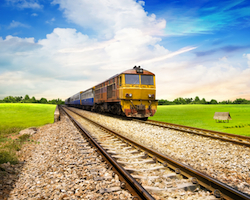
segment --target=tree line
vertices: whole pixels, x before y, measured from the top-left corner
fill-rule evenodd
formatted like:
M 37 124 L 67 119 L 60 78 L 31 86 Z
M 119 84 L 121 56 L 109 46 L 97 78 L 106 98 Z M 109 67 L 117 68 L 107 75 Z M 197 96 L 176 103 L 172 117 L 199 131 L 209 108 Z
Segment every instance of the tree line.
M 34 96 L 31 98 L 28 96 L 30 95 L 25 95 L 24 99 L 22 96 L 18 96 L 12 97 L 14 96 L 8 96 L 6 97 L 2 100 L 0 100 L 0 103 L 34 103 L 51 104 L 64 104 L 64 100 L 63 102 L 62 100 L 58 98 L 59 99 L 47 100 L 47 99 L 42 97 L 42 98 L 38 100 L 38 98 L 37 100 Z
M 210 101 L 206 101 L 205 98 L 200 99 L 197 95 L 194 99 L 192 98 L 185 98 L 179 97 L 172 101 L 164 100 L 165 99 L 160 99 L 158 102 L 159 105 L 169 105 L 188 104 L 250 104 L 250 100 L 248 100 L 240 98 L 233 101 L 229 100 L 225 100 L 220 102 L 216 101 L 218 100 L 212 99 Z M 24 99 L 22 96 L 15 96 L 17 97 L 9 96 L 6 97 L 2 100 L 0 100 L 0 103 L 33 103 L 52 104 L 65 104 L 63 103 L 65 102 L 58 98 L 59 99 L 47 100 L 46 98 L 42 98 L 38 100 L 33 96 L 31 99 L 29 96 L 30 95 L 25 95 Z
M 216 101 L 218 100 L 212 99 L 210 101 L 206 101 L 205 98 L 200 99 L 197 95 L 194 99 L 192 98 L 184 98 L 180 97 L 175 99 L 174 101 L 170 101 L 162 99 L 161 98 L 158 102 L 159 105 L 170 105 L 187 104 L 250 104 L 250 100 L 248 100 L 240 98 L 233 101 L 229 100 L 225 100 L 220 102 Z

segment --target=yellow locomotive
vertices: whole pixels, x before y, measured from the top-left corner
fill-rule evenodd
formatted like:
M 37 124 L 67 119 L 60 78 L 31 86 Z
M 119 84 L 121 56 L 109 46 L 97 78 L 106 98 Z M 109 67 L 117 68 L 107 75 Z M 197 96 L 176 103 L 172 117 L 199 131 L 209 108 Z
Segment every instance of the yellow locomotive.
M 154 115 L 157 109 L 158 101 L 154 99 L 156 94 L 155 79 L 155 75 L 152 73 L 139 67 L 135 66 L 133 69 L 127 70 L 119 74 L 112 77 L 99 85 L 95 86 L 94 105 L 93 109 L 98 111 L 105 112 L 111 112 L 119 115 L 124 114 L 128 117 L 146 118 Z
M 65 104 L 72 106 L 80 107 L 84 109 L 90 109 L 97 112 L 108 112 L 119 115 L 124 115 L 128 117 L 144 118 L 145 119 L 149 117 L 154 115 L 157 109 L 158 102 L 155 98 L 156 94 L 155 79 L 155 75 L 148 71 L 136 66 L 132 69 L 130 69 L 123 72 L 114 76 L 90 89 L 80 92 L 69 98 L 65 100 Z

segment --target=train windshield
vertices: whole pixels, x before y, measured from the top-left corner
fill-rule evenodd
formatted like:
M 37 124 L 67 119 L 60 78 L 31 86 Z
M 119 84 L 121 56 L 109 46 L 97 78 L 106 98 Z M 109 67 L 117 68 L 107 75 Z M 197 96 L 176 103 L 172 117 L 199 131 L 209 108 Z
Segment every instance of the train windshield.
M 133 74 L 125 74 L 125 83 L 128 84 L 139 84 L 139 75 Z
M 153 76 L 151 75 L 141 75 L 141 84 L 144 85 L 154 85 L 153 78 Z

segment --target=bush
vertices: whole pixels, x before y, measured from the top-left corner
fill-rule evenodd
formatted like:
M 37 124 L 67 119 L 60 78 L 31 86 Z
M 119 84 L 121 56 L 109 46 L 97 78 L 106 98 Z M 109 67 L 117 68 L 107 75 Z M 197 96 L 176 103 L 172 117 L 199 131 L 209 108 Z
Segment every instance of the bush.
M 14 164 L 18 163 L 18 159 L 15 153 L 16 152 L 10 151 L 8 151 L 3 149 L 1 150 L 0 151 L 0 164 L 6 163 L 7 162 L 11 162 L 9 163 Z
M 30 135 L 28 134 L 24 134 L 19 137 L 20 142 L 24 142 L 28 140 L 30 137 Z
M 4 150 L 6 148 L 12 150 L 19 151 L 21 148 L 21 141 L 19 140 L 12 140 L 8 142 L 4 145 Z

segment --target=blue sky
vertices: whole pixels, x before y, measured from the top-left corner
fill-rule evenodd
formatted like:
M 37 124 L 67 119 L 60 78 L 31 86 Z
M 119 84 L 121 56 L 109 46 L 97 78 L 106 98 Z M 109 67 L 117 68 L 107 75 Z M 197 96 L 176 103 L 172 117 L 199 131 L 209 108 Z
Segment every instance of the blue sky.
M 157 82 L 157 98 L 172 100 L 179 97 L 193 97 L 198 96 L 209 100 L 213 98 L 220 100 L 243 98 L 250 99 L 250 2 L 246 0 L 230 1 L 201 0 L 193 1 L 171 1 L 149 0 L 142 1 L 128 0 L 73 0 L 2 0 L 0 6 L 0 99 L 6 96 L 23 96 L 27 94 L 38 98 L 45 97 L 49 99 L 58 98 L 64 99 L 81 90 L 87 89 L 112 76 L 136 65 L 140 65 L 156 74 Z

